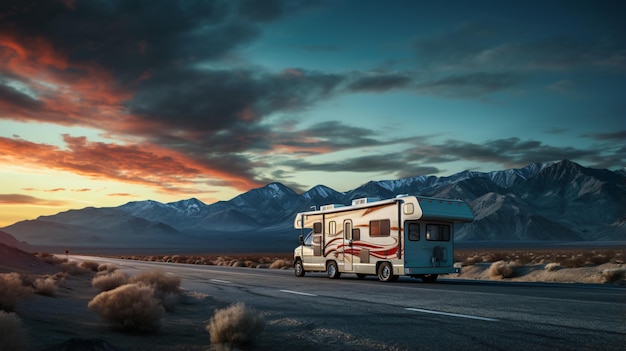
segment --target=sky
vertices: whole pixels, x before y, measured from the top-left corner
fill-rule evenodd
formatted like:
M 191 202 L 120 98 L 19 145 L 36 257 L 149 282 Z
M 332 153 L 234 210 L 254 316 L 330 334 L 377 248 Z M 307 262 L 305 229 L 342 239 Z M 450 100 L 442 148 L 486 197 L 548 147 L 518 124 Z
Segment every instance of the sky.
M 343 192 L 372 180 L 396 179 L 422 175 L 447 176 L 465 170 L 486 172 L 568 159 L 587 167 L 617 170 L 626 166 L 626 1 L 359 1 L 267 0 L 258 1 L 8 0 L 0 1 L 0 226 L 72 209 L 118 206 L 131 201 L 154 200 L 168 203 L 194 197 L 210 204 L 277 181 L 300 193 L 320 183 Z

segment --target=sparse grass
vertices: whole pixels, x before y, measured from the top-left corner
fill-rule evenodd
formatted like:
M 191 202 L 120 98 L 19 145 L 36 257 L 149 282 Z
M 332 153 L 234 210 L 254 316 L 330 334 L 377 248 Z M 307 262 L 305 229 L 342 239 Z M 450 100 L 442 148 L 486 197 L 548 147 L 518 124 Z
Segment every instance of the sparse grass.
M 81 267 L 94 272 L 98 272 L 98 269 L 100 265 L 99 263 L 94 261 L 86 260 L 87 261 L 83 261 L 80 265 Z
M 479 263 L 491 263 L 499 261 L 515 262 L 519 265 L 533 265 L 553 263 L 557 263 L 564 268 L 578 268 L 588 266 L 595 266 L 607 263 L 624 264 L 625 260 L 626 250 L 622 248 L 610 249 L 560 249 L 498 250 L 500 249 L 485 250 L 459 249 L 455 250 L 455 261 L 461 262 L 465 265 L 473 265 Z
M 112 290 L 129 282 L 129 276 L 125 273 L 120 270 L 116 270 L 109 273 L 105 271 L 101 272 L 102 274 L 98 274 L 93 278 L 92 282 L 92 286 L 97 288 L 102 291 L 107 291 Z
M 117 265 L 109 263 L 104 263 L 106 264 L 101 264 L 97 267 L 97 271 L 99 272 L 110 273 L 119 269 L 119 268 Z
M 3 274 L 0 274 L 0 309 L 9 312 L 13 312 L 19 301 L 25 298 L 31 297 L 33 293 L 33 289 L 29 286 L 25 286 L 22 279 L 18 273 L 7 273 Z
M 116 258 L 145 261 L 160 262 L 170 262 L 186 264 L 210 265 L 255 268 L 270 268 L 273 263 L 274 265 L 273 269 L 292 269 L 293 258 L 291 254 L 272 255 L 264 254 L 248 254 L 239 256 L 217 255 L 185 255 L 161 256 L 157 255 L 141 256 L 113 256 Z
M 28 339 L 25 331 L 22 327 L 20 318 L 14 313 L 8 313 L 0 310 L 0 350 L 24 350 L 28 348 Z
M 34 253 L 35 257 L 36 256 L 45 262 L 50 264 L 57 265 L 61 263 L 67 262 L 68 260 L 64 258 L 60 258 L 52 254 L 44 252 L 40 253 Z
M 557 263 L 551 262 L 553 263 L 549 263 L 545 266 L 545 270 L 548 271 L 556 271 L 562 268 L 559 263 Z
M 236 345 L 246 345 L 254 342 L 256 338 L 263 330 L 265 326 L 265 322 L 261 315 L 255 310 L 246 306 L 244 303 L 236 303 L 224 309 L 217 310 L 206 327 L 206 329 L 210 334 L 211 343 L 228 343 Z
M 271 269 L 291 269 L 293 266 L 293 259 L 288 260 L 284 259 L 278 259 L 271 263 L 269 267 Z
M 616 269 L 607 269 L 602 272 L 602 277 L 604 282 L 606 283 L 611 282 L 615 282 L 622 279 L 626 279 L 626 268 L 618 268 Z
M 57 265 L 62 271 L 67 273 L 71 275 L 78 275 L 87 274 L 91 272 L 92 271 L 88 269 L 81 266 L 78 262 L 74 261 L 65 261 L 58 264 Z
M 517 268 L 517 264 L 513 262 L 507 262 L 503 260 L 492 263 L 489 270 L 489 274 L 491 278 L 501 279 L 504 278 L 511 278 L 515 276 L 515 269 Z
M 174 294 L 180 292 L 180 288 L 181 278 L 178 276 L 170 274 L 166 274 L 165 272 L 158 270 L 153 271 L 143 272 L 136 276 L 131 279 L 131 282 L 138 283 L 142 283 L 151 286 L 157 293 L 166 294 Z
M 56 295 L 57 289 L 57 284 L 56 279 L 52 276 L 45 276 L 37 278 L 33 283 L 33 285 L 36 294 L 47 296 L 51 297 Z
M 141 273 L 130 280 L 131 282 L 151 286 L 154 290 L 154 296 L 161 301 L 161 303 L 167 311 L 174 311 L 177 305 L 181 303 L 184 299 L 184 297 L 180 292 L 181 277 L 157 270 L 155 271 L 150 271 Z
M 88 307 L 101 316 L 104 320 L 125 331 L 134 332 L 145 332 L 157 330 L 160 324 L 160 319 L 164 311 L 158 299 L 154 297 L 154 289 L 150 286 L 139 284 L 127 284 L 112 290 L 103 292 L 99 294 L 89 302 Z

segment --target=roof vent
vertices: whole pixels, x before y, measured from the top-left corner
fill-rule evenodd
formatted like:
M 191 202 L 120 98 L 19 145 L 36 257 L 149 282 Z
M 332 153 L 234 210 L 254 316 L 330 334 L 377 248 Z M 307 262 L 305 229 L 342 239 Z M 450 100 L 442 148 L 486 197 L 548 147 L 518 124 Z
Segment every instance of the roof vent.
M 359 205 L 373 202 L 380 201 L 380 198 L 374 197 L 368 197 L 364 198 L 356 199 L 352 200 L 352 205 Z
M 327 204 L 329 205 L 324 205 L 320 207 L 320 210 L 323 211 L 332 209 L 337 208 L 344 207 L 344 205 L 342 204 Z

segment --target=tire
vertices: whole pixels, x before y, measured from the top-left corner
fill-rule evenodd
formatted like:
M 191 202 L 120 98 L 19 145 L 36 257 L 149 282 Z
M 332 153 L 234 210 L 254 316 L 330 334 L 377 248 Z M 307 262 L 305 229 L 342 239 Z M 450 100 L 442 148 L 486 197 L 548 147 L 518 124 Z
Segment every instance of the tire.
M 378 269 L 378 277 L 381 282 L 387 282 L 394 281 L 393 269 L 391 263 L 387 262 L 382 262 L 384 263 L 381 263 Z
M 358 279 L 362 279 L 361 280 L 366 278 L 367 275 L 365 274 L 357 273 L 356 275 Z
M 303 277 L 305 274 L 305 272 L 301 261 L 299 260 L 297 260 L 294 265 L 294 273 L 296 277 Z
M 337 264 L 335 261 L 331 261 L 327 263 L 327 269 L 326 271 L 329 278 L 333 279 L 337 279 L 339 278 L 341 274 L 338 269 Z
M 437 278 L 438 278 L 438 274 L 429 274 L 421 277 L 422 281 L 426 283 L 432 283 L 436 282 Z

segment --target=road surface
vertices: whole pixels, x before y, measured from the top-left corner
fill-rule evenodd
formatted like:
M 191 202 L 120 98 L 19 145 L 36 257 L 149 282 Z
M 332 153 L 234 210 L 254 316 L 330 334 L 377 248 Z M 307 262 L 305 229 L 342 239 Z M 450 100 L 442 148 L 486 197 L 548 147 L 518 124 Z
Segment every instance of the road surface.
M 374 277 L 359 281 L 354 274 L 343 274 L 339 280 L 328 279 L 324 274 L 308 274 L 301 278 L 295 277 L 292 271 L 177 264 L 72 256 L 77 260 L 87 259 L 114 263 L 130 274 L 157 268 L 181 276 L 183 288 L 234 302 L 242 301 L 257 309 L 288 320 L 297 321 L 298 328 L 309 328 L 322 339 L 327 332 L 327 340 L 340 337 L 344 346 L 353 340 L 355 349 L 428 350 L 626 350 L 626 288 L 592 285 L 490 282 L 449 280 L 441 279 L 436 284 L 426 284 L 418 280 L 402 277 L 398 282 L 381 283 Z M 301 340 L 305 345 L 298 345 L 300 350 L 319 350 L 319 345 L 306 345 L 306 340 Z

